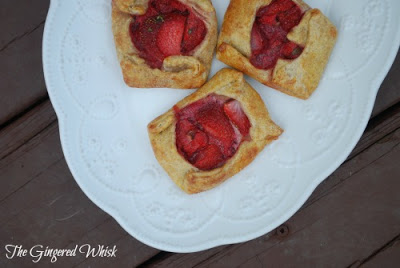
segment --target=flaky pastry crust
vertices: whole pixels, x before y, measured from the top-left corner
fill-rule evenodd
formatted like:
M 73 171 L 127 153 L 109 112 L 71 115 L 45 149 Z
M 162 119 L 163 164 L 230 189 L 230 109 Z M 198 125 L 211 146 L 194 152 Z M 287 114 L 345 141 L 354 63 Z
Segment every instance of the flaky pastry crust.
M 312 9 L 305 3 L 301 0 L 293 0 L 300 8 L 304 13 L 303 17 L 299 24 L 292 29 L 288 34 L 288 39 L 304 47 L 302 54 L 297 59 L 291 60 L 279 59 L 275 67 L 267 70 L 259 69 L 252 65 L 249 59 L 251 55 L 251 48 L 250 44 L 251 36 L 251 32 L 257 11 L 262 7 L 270 4 L 273 0 L 231 0 L 230 4 L 225 15 L 217 46 L 217 58 L 228 65 L 233 67 L 243 72 L 264 84 L 290 95 L 303 99 L 307 99 L 314 91 L 317 88 L 337 38 L 337 31 L 335 26 L 317 9 Z
M 207 80 L 210 70 L 214 51 L 217 39 L 217 22 L 215 10 L 210 0 L 178 0 L 188 6 L 192 7 L 194 12 L 203 20 L 207 28 L 207 33 L 202 43 L 192 51 L 191 56 L 170 56 L 164 59 L 163 65 L 161 69 L 154 69 L 149 67 L 144 60 L 138 56 L 138 51 L 131 41 L 129 30 L 130 23 L 132 22 L 132 16 L 145 14 L 148 6 L 149 0 L 112 0 L 112 26 L 118 59 L 119 59 L 125 83 L 129 86 L 143 88 L 158 88 L 163 87 L 185 89 L 197 88 L 203 85 Z
M 216 168 L 210 171 L 203 171 L 196 168 L 183 158 L 179 153 L 176 146 L 176 140 L 175 129 L 177 120 L 174 113 L 173 108 L 151 122 L 148 126 L 149 137 L 156 157 L 161 166 L 164 168 L 171 178 L 181 189 L 190 194 L 201 192 L 213 188 L 240 171 L 249 164 L 266 145 L 279 137 L 283 130 L 272 121 L 267 110 L 264 103 L 259 95 L 245 80 L 242 73 L 231 69 L 221 69 L 209 82 L 192 94 L 177 103 L 176 106 L 181 109 L 192 103 L 204 98 L 210 94 L 213 93 L 233 98 L 240 102 L 243 109 L 251 123 L 250 134 L 251 139 L 247 141 L 243 141 L 235 155 L 225 163 L 222 167 Z

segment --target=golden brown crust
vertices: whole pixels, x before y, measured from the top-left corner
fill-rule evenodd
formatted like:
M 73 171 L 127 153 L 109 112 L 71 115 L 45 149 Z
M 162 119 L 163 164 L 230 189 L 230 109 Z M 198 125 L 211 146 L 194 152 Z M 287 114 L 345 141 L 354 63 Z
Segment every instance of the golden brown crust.
M 112 5 L 112 25 L 117 53 L 123 74 L 124 79 L 127 85 L 132 87 L 149 88 L 162 87 L 186 89 L 197 88 L 204 84 L 208 77 L 211 67 L 212 60 L 217 38 L 217 22 L 215 10 L 210 1 L 211 0 L 178 0 L 191 7 L 203 20 L 207 28 L 207 34 L 201 44 L 194 50 L 190 56 L 172 56 L 165 58 L 161 69 L 153 69 L 149 67 L 143 59 L 138 56 L 138 51 L 131 41 L 129 31 L 129 26 L 132 20 L 132 15 L 140 15 L 146 12 L 149 0 L 113 0 Z
M 218 94 L 233 98 L 239 101 L 251 124 L 250 133 L 251 140 L 243 142 L 234 156 L 225 163 L 222 167 L 214 169 L 210 171 L 202 171 L 193 166 L 180 155 L 176 147 L 176 141 L 175 130 L 176 120 L 173 108 L 162 115 L 153 120 L 148 126 L 148 130 L 149 136 L 156 158 L 172 179 L 181 189 L 190 194 L 204 191 L 213 188 L 240 171 L 249 164 L 266 145 L 279 137 L 283 130 L 272 121 L 266 108 L 260 96 L 245 80 L 242 73 L 231 69 L 223 69 L 216 74 L 209 82 L 192 94 L 180 101 L 176 104 L 178 108 L 183 108 L 189 104 L 201 99 L 212 93 Z
M 250 38 L 251 40 L 251 30 L 253 26 L 257 10 L 262 7 L 268 5 L 273 0 L 255 0 L 251 1 L 241 0 L 231 0 L 230 4 L 225 15 L 217 46 L 217 58 L 228 65 L 233 67 L 243 72 L 268 86 L 279 90 L 289 95 L 304 99 L 308 98 L 318 86 L 320 80 L 337 38 L 337 31 L 334 25 L 317 9 L 312 9 L 305 3 L 301 0 L 293 0 L 305 13 L 301 21 L 288 35 L 288 39 L 305 47 L 301 55 L 296 60 L 289 60 L 279 59 L 274 69 L 267 70 L 259 69 L 252 65 L 249 59 L 251 55 Z

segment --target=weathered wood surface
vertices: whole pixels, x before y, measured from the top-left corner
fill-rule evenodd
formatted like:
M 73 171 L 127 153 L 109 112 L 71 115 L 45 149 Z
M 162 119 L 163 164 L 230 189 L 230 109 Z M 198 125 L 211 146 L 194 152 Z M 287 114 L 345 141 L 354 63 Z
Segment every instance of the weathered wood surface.
M 386 268 L 398 268 L 400 264 L 400 237 L 398 237 L 392 241 L 373 256 L 360 265 L 360 267 L 365 268 L 383 267 Z
M 65 267 L 77 265 L 81 267 L 87 267 L 101 261 L 103 265 L 110 265 L 119 262 L 134 266 L 148 259 L 159 251 L 144 245 L 131 237 L 109 216 L 92 203 L 79 188 L 70 173 L 63 157 L 59 141 L 58 124 L 54 121 L 48 120 L 48 125 L 37 134 L 30 138 L 31 134 L 27 131 L 17 137 L 14 141 L 16 150 L 0 160 L 0 238 L 1 244 L 0 253 L 3 257 L 5 253 L 4 244 L 10 243 L 31 246 L 38 244 L 49 245 L 56 248 L 65 248 L 88 243 L 92 245 L 103 244 L 117 245 L 119 250 L 118 258 L 107 263 L 105 259 L 84 259 L 82 255 L 75 258 L 62 258 L 57 263 Z M 40 117 L 35 113 L 29 113 L 8 127 L 8 133 L 14 133 L 13 129 L 22 129 L 26 122 L 30 122 L 29 127 L 35 129 L 35 122 L 45 125 L 42 118 L 54 118 L 54 112 L 51 106 L 46 103 L 39 110 Z M 31 265 L 31 260 L 27 258 L 9 261 L 2 257 L 0 261 L 0 267 L 13 266 L 18 267 Z M 7 137 L 0 140 L 1 148 L 9 139 Z M 17 143 L 24 143 L 18 147 Z M 50 263 L 46 260 L 42 264 Z
M 372 118 L 378 114 L 382 111 L 394 105 L 400 101 L 400 81 L 399 77 L 400 73 L 400 49 L 397 54 L 396 58 L 388 74 L 384 80 L 379 90 L 374 107 L 372 114 Z
M 41 53 L 44 24 L 49 4 L 49 0 L 2 0 L 0 11 L 0 96 L 0 126 L 43 98 L 47 95 L 44 80 L 42 68 L 42 53 Z
M 57 267 L 133 267 L 140 264 L 144 266 L 175 267 L 209 266 L 216 267 L 338 267 L 399 267 L 400 203 L 400 145 L 400 52 L 380 89 L 369 126 L 348 160 L 334 173 L 318 187 L 303 207 L 280 229 L 249 242 L 236 245 L 229 245 L 191 254 L 177 254 L 162 252 L 147 246 L 131 237 L 109 216 L 92 203 L 77 186 L 66 165 L 60 146 L 57 120 L 46 93 L 41 66 L 41 44 L 43 27 L 49 0 L 30 1 L 26 0 L 3 0 L 0 12 L 0 82 L 0 267 L 29 267 L 33 265 L 29 258 L 6 260 L 4 247 L 6 243 L 20 244 L 27 247 L 38 244 L 61 248 L 71 248 L 74 244 L 117 245 L 118 249 L 117 259 L 112 260 L 96 258 L 87 260 L 82 256 L 71 258 L 61 258 L 57 263 Z M 48 259 L 40 263 L 41 267 L 50 266 Z

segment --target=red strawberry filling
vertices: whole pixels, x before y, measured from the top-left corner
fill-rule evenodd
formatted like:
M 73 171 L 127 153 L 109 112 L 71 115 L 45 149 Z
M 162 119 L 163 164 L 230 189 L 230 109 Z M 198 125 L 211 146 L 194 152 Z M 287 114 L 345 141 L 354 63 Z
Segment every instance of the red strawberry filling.
M 207 32 L 205 24 L 195 13 L 191 8 L 176 0 L 151 0 L 145 15 L 134 16 L 130 28 L 130 35 L 133 43 L 139 52 L 139 56 L 144 59 L 151 68 L 161 68 L 164 59 L 169 56 L 176 55 L 189 55 L 203 40 Z
M 299 24 L 302 18 L 303 14 L 299 6 L 291 0 L 273 0 L 269 5 L 261 8 L 257 12 L 255 22 L 254 22 L 251 35 L 251 47 L 252 53 L 250 61 L 254 66 L 260 69 L 269 69 L 275 66 L 279 58 L 286 59 L 295 59 L 301 54 L 304 48 L 288 40 L 287 35 L 293 28 Z
M 176 145 L 179 153 L 189 162 L 200 170 L 211 170 L 221 166 L 235 154 L 243 140 L 248 139 L 251 125 L 249 120 L 238 101 L 221 95 L 211 94 L 206 97 L 191 104 L 181 109 L 174 107 L 175 115 L 177 119 L 176 128 Z

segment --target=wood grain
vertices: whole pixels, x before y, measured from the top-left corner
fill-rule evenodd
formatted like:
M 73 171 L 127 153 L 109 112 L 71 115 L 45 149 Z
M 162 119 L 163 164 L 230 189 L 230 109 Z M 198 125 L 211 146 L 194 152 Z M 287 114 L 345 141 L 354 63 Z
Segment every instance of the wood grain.
M 0 108 L 0 126 L 20 113 L 24 111 L 36 102 L 46 96 L 46 90 L 43 75 L 41 54 L 43 29 L 49 3 L 49 0 L 39 0 L 35 1 L 27 0 L 2 0 L 0 11 L 0 82 Z
M 379 89 L 373 111 L 371 117 L 373 117 L 392 106 L 400 102 L 400 51 L 399 51 L 393 64 L 390 70 Z
M 0 51 L 1 51 L 31 32 L 41 24 L 43 24 L 46 16 L 50 0 L 39 0 L 35 1 L 27 0 L 1 0 L 0 19 Z
M 77 185 L 70 173 L 63 157 L 59 141 L 58 124 L 54 122 L 41 132 L 15 151 L 0 161 L 0 187 L 1 191 L 0 204 L 0 238 L 1 244 L 19 244 L 29 247 L 37 244 L 41 244 L 55 248 L 65 248 L 77 244 L 89 243 L 95 246 L 99 244 L 116 244 L 120 250 L 117 259 L 112 260 L 112 263 L 121 262 L 134 266 L 157 254 L 158 250 L 146 246 L 131 237 L 109 216 L 90 201 Z M 101 260 L 95 259 L 77 258 L 61 258 L 59 264 L 68 266 L 73 265 L 88 266 Z M 8 260 L 0 257 L 0 267 L 11 265 L 23 267 L 32 265 L 30 258 Z M 1 246 L 0 253 L 3 257 L 6 251 Z M 49 264 L 49 259 L 41 264 Z M 108 265 L 103 259 L 103 265 Z
M 372 257 L 367 261 L 360 265 L 359 267 L 364 268 L 384 267 L 385 268 L 398 268 L 400 264 L 400 237 L 398 237 L 392 241 L 375 255 Z
M 8 126 L 0 131 L 0 160 L 13 152 L 43 130 L 52 123 L 56 121 L 56 115 L 49 101 L 44 102 L 39 104 L 19 118 L 11 125 Z
M 5 49 L 0 52 L 0 79 L 0 92 L 1 96 L 0 101 L 0 126 L 28 108 L 36 102 L 47 96 L 42 68 L 42 57 L 41 50 L 42 44 L 43 24 L 33 32 L 16 41 Z

